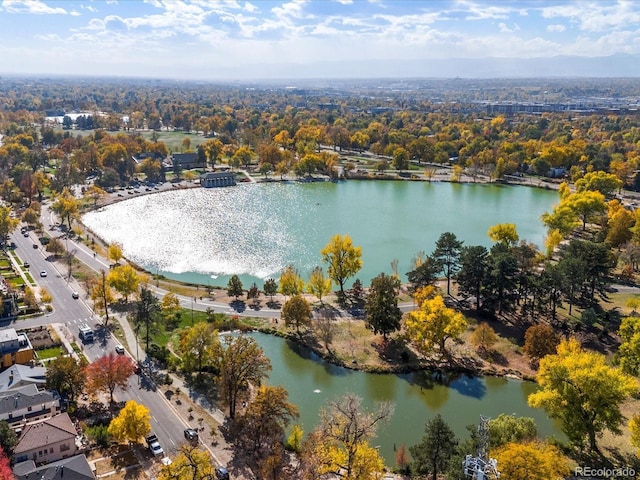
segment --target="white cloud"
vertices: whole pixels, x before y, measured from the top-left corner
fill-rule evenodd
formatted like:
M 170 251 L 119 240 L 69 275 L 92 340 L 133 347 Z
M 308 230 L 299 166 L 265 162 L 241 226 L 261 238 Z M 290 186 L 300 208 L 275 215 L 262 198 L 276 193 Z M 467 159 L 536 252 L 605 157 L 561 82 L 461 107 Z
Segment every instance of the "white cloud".
M 620 1 L 616 2 L 582 2 L 558 6 L 546 7 L 542 9 L 542 15 L 546 18 L 551 18 L 564 17 L 579 25 L 580 29 L 591 32 L 605 32 L 615 29 L 619 29 L 640 24 L 640 12 L 637 8 L 637 3 L 626 1 Z
M 246 11 L 250 13 L 254 13 L 254 12 L 258 11 L 258 7 L 249 2 L 245 2 L 244 9 Z
M 65 14 L 69 13 L 65 9 L 58 7 L 51 7 L 45 3 L 39 0 L 3 0 L 2 6 L 7 12 L 12 13 L 46 14 Z
M 566 30 L 566 29 L 565 25 L 559 24 L 552 24 L 547 26 L 547 31 L 552 32 L 562 32 Z

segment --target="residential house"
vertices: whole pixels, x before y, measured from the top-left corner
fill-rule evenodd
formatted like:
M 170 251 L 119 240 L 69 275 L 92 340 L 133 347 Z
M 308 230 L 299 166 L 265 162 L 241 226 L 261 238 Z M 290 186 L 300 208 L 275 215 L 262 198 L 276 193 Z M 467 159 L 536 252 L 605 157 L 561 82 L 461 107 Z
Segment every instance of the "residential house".
M 25 423 L 45 419 L 57 414 L 60 412 L 60 398 L 58 394 L 51 391 L 39 390 L 35 384 L 31 384 L 15 389 L 0 393 L 0 420 L 6 420 L 12 428 L 19 428 Z
M 15 464 L 13 468 L 13 472 L 17 480 L 94 480 L 96 478 L 88 461 L 84 454 L 80 454 L 38 467 L 32 459 Z
M 13 459 L 17 463 L 32 459 L 36 465 L 42 465 L 76 455 L 79 446 L 76 444 L 77 430 L 67 413 L 62 413 L 37 423 L 26 425 L 13 452 Z
M 15 364 L 27 364 L 34 359 L 34 350 L 26 334 L 24 333 L 17 333 L 15 329 L 10 328 L 0 330 L 0 369 L 6 368 Z
M 29 365 L 25 365 L 17 364 L 10 367 L 0 373 L 0 394 L 11 390 L 15 390 L 22 387 L 33 384 L 39 387 L 43 387 L 46 382 L 46 367 L 36 366 L 32 363 Z
M 236 174 L 232 172 L 208 172 L 201 175 L 200 178 L 200 183 L 202 187 L 208 188 L 230 186 L 236 186 Z

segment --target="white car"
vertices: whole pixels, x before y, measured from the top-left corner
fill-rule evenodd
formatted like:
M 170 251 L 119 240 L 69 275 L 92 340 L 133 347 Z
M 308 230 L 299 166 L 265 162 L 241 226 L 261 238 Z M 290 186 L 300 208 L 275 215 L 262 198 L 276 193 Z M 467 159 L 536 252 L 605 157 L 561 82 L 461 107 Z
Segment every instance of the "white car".
M 124 354 L 125 352 L 125 348 L 121 345 L 119 344 L 115 346 L 115 349 L 116 353 L 120 354 Z
M 163 449 L 159 443 L 160 442 L 155 441 L 149 445 L 150 450 L 154 456 L 164 456 L 164 452 Z
M 47 277 L 47 272 L 43 270 L 44 271 L 40 271 L 40 277 Z

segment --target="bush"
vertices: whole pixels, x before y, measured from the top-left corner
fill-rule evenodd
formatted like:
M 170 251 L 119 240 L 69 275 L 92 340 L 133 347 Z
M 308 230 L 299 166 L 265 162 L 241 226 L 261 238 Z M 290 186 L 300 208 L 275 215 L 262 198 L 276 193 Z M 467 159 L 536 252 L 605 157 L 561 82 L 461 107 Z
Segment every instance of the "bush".
M 108 425 L 96 425 L 91 427 L 87 427 L 85 431 L 88 438 L 96 443 L 99 447 L 108 447 L 109 443 Z

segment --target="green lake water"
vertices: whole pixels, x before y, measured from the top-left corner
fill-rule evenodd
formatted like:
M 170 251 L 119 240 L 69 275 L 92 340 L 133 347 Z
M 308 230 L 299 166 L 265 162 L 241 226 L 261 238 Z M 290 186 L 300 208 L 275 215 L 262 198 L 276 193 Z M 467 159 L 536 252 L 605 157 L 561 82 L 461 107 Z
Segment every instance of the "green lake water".
M 388 465 L 395 465 L 395 449 L 404 443 L 407 447 L 418 443 L 423 435 L 425 423 L 439 413 L 451 427 L 459 439 L 468 438 L 466 426 L 479 423 L 480 415 L 495 417 L 501 413 L 513 414 L 535 418 L 540 436 L 544 437 L 552 435 L 564 438 L 562 433 L 546 416 L 543 411 L 530 408 L 527 404 L 526 397 L 537 389 L 536 383 L 496 377 L 471 377 L 466 375 L 434 377 L 431 373 L 425 372 L 398 375 L 390 374 L 372 374 L 336 366 L 324 361 L 311 352 L 281 338 L 259 333 L 251 334 L 262 347 L 269 358 L 273 368 L 266 383 L 270 385 L 282 385 L 288 390 L 290 402 L 298 406 L 301 414 L 300 423 L 307 434 L 318 423 L 320 409 L 330 401 L 351 392 L 364 398 L 363 404 L 371 410 L 378 401 L 391 401 L 395 406 L 395 412 L 388 423 L 381 428 L 371 444 L 378 446 Z
M 545 233 L 539 216 L 551 209 L 558 198 L 555 191 L 518 186 L 390 181 L 350 181 L 337 183 L 299 183 L 245 184 L 230 188 L 181 190 L 142 196 L 108 206 L 83 216 L 84 223 L 106 240 L 121 242 L 126 257 L 153 272 L 159 272 L 171 278 L 204 284 L 225 286 L 230 275 L 238 274 L 246 287 L 255 280 L 261 288 L 264 278 L 275 277 L 286 265 L 293 264 L 305 279 L 314 266 L 321 265 L 320 251 L 334 234 L 350 234 L 355 245 L 362 246 L 363 266 L 357 276 L 365 285 L 380 272 L 391 273 L 391 261 L 398 259 L 398 270 L 404 282 L 412 260 L 420 250 L 430 255 L 441 233 L 452 232 L 467 245 L 492 245 L 486 233 L 491 226 L 500 223 L 515 223 L 521 238 L 542 247 Z M 355 278 L 348 281 L 349 287 Z

